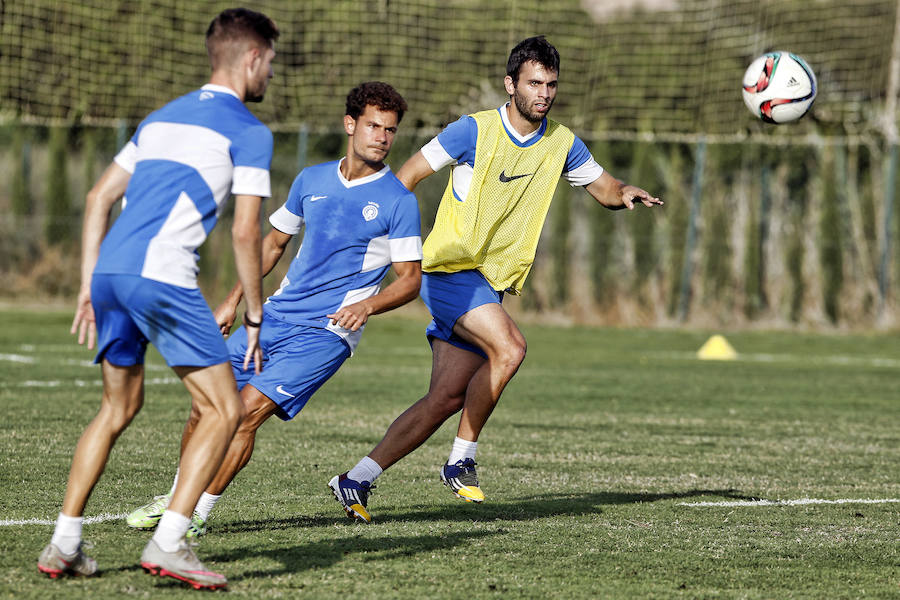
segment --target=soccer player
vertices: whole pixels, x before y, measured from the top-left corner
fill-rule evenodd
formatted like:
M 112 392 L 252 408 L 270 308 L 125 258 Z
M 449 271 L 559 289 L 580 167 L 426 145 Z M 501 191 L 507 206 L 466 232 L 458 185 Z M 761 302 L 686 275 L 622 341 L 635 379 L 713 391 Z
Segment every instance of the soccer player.
M 350 517 L 370 523 L 367 501 L 371 484 L 386 469 L 418 447 L 452 415 L 462 410 L 457 432 L 447 463 L 440 468 L 440 479 L 459 497 L 475 503 L 485 500 L 475 472 L 477 440 L 503 390 L 523 361 L 527 342 L 501 303 L 505 293 L 518 294 L 533 262 L 540 232 L 560 175 L 574 186 L 582 186 L 602 205 L 611 209 L 632 208 L 639 202 L 648 207 L 663 203 L 645 191 L 617 180 L 597 164 L 585 146 L 569 129 L 547 118 L 557 93 L 559 53 L 542 35 L 521 41 L 510 53 L 504 84 L 511 101 L 499 108 L 464 116 L 447 127 L 402 166 L 397 176 L 411 191 L 425 178 L 452 164 L 450 179 L 438 209 L 435 224 L 424 245 L 422 297 L 434 318 L 426 332 L 434 353 L 429 392 L 396 419 L 373 450 L 349 471 L 332 479 L 329 486 Z
M 233 478 L 250 460 L 258 428 L 274 414 L 286 422 L 297 415 L 317 389 L 328 380 L 354 351 L 369 316 L 391 310 L 416 298 L 420 288 L 422 248 L 418 202 L 384 163 L 407 105 L 402 97 L 388 84 L 368 81 L 352 89 L 347 98 L 343 125 L 348 138 L 346 157 L 304 169 L 294 181 L 285 204 L 269 217 L 273 228 L 263 241 L 263 273 L 269 273 L 283 254 L 290 239 L 306 224 L 302 244 L 278 290 L 266 301 L 260 339 L 265 369 L 261 374 L 246 373 L 240 368 L 247 346 L 247 328 L 241 328 L 228 338 L 227 344 L 247 417 L 239 425 L 222 465 L 196 507 L 194 535 L 203 534 L 209 513 Z M 125 521 L 132 527 L 153 528 L 170 500 L 171 491 L 132 512 Z M 223 333 L 230 331 L 243 292 L 239 283 L 215 312 Z M 184 432 L 183 445 L 196 435 L 196 416 L 192 413 Z M 398 277 L 379 293 L 379 286 L 391 265 Z
M 94 575 L 98 565 L 82 551 L 81 537 L 84 507 L 104 469 L 114 443 L 143 404 L 144 358 L 147 342 L 154 344 L 188 389 L 197 420 L 193 437 L 183 449 L 180 466 L 182 477 L 154 535 L 142 553 L 141 564 L 148 572 L 184 580 L 197 588 L 221 588 L 227 585 L 226 577 L 206 570 L 184 539 L 195 504 L 217 470 L 243 413 L 226 348 L 212 313 L 197 286 L 197 247 L 204 241 L 229 193 L 235 195 L 235 213 L 232 231 L 236 265 L 247 299 L 246 323 L 249 333 L 242 368 L 254 362 L 257 373 L 262 363 L 258 340 L 262 317 L 260 229 L 258 219 L 262 198 L 270 195 L 269 171 L 273 142 L 272 134 L 243 104 L 261 100 L 273 73 L 274 43 L 280 33 L 271 18 L 247 9 L 229 9 L 218 15 L 209 26 L 205 39 L 212 70 L 209 83 L 148 115 L 87 196 L 82 239 L 82 280 L 72 331 L 92 349 L 96 336 L 104 388 L 99 412 L 85 430 L 75 450 L 63 504 L 53 536 L 37 561 L 39 570 L 53 578 L 63 575 Z M 122 212 L 107 234 L 110 209 L 124 195 Z

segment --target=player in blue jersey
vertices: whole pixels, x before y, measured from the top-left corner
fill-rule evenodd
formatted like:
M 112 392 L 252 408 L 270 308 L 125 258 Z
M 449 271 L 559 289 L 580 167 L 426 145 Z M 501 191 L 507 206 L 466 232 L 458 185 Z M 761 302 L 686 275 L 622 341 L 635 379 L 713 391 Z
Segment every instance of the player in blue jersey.
M 262 317 L 259 214 L 262 198 L 270 195 L 269 169 L 272 153 L 272 134 L 243 104 L 262 99 L 273 73 L 271 65 L 278 29 L 267 16 L 244 8 L 223 11 L 211 23 L 205 38 L 212 71 L 209 83 L 148 115 L 87 196 L 82 239 L 82 281 L 72 332 L 92 349 L 96 337 L 104 390 L 99 412 L 85 430 L 75 450 L 63 504 L 52 539 L 40 556 L 37 568 L 51 577 L 95 574 L 96 562 L 84 554 L 81 543 L 82 515 L 91 492 L 103 472 L 113 445 L 143 405 L 144 357 L 147 344 L 152 343 L 190 391 L 196 424 L 191 440 L 184 446 L 180 464 L 181 480 L 156 531 L 142 553 L 141 564 L 149 573 L 175 577 L 197 588 L 225 588 L 226 578 L 205 568 L 185 540 L 194 506 L 218 468 L 243 414 L 227 351 L 215 319 L 197 286 L 197 247 L 204 241 L 229 195 L 235 195 L 235 216 L 232 231 L 236 265 L 247 299 L 246 324 L 249 332 L 242 367 L 260 372 L 259 334 Z M 111 207 L 123 196 L 123 210 L 107 233 Z
M 419 446 L 452 415 L 461 411 L 459 426 L 447 463 L 440 467 L 440 479 L 459 497 L 475 503 L 485 500 L 474 470 L 477 440 L 500 395 L 525 358 L 525 338 L 501 304 L 504 293 L 518 294 L 533 262 L 541 228 L 560 175 L 574 186 L 583 186 L 603 207 L 632 209 L 638 202 L 648 207 L 663 203 L 645 191 L 615 179 L 595 162 L 584 143 L 562 125 L 547 118 L 557 92 L 559 53 L 542 35 L 522 41 L 510 52 L 504 84 L 511 101 L 502 107 L 465 116 L 451 124 L 403 165 L 397 175 L 411 191 L 422 180 L 446 166 L 454 166 L 432 230 L 423 247 L 423 280 L 420 293 L 434 318 L 426 332 L 433 349 L 433 369 L 428 393 L 395 420 L 372 452 L 338 480 L 345 511 L 359 520 L 371 521 L 366 502 L 371 484 L 386 469 Z
M 263 273 L 271 272 L 292 238 L 306 225 L 301 246 L 278 290 L 266 302 L 260 339 L 265 370 L 255 374 L 240 370 L 247 345 L 247 328 L 239 328 L 228 339 L 227 344 L 247 415 L 238 428 L 221 467 L 196 506 L 197 534 L 203 533 L 205 520 L 228 485 L 251 458 L 257 429 L 273 415 L 288 421 L 297 415 L 317 389 L 328 380 L 354 351 L 369 316 L 391 310 L 417 297 L 421 279 L 421 251 L 420 220 L 417 200 L 384 163 L 407 104 L 389 84 L 369 81 L 353 89 L 347 97 L 344 127 L 349 140 L 345 158 L 304 169 L 294 181 L 285 204 L 269 217 L 273 228 L 263 241 Z M 126 519 L 131 527 L 154 528 L 169 499 L 168 493 L 133 511 Z M 215 312 L 224 334 L 230 332 L 243 291 L 239 283 Z M 192 414 L 185 428 L 183 444 L 196 434 L 196 415 Z M 391 265 L 398 277 L 379 292 L 381 283 Z

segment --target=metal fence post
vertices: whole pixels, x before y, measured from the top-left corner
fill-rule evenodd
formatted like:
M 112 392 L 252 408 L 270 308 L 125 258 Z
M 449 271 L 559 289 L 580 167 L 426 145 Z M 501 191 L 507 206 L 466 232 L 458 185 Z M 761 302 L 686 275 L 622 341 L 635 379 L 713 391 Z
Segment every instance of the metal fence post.
M 695 164 L 693 173 L 692 192 L 690 212 L 688 219 L 688 230 L 685 245 L 683 268 L 682 268 L 678 315 L 680 321 L 685 321 L 687 316 L 691 293 L 691 281 L 694 267 L 692 258 L 696 242 L 697 221 L 699 217 L 703 178 L 706 156 L 706 138 L 701 138 L 697 144 L 695 155 Z

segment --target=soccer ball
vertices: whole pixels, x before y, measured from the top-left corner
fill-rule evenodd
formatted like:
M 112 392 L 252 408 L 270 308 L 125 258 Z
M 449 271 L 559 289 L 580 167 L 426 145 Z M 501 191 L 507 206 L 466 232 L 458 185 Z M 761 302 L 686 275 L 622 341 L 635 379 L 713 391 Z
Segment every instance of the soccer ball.
M 817 94 L 817 81 L 812 69 L 800 56 L 784 51 L 773 51 L 758 57 L 750 64 L 743 77 L 743 99 L 750 111 L 765 122 L 778 124 L 795 121 L 804 115 L 810 108 Z

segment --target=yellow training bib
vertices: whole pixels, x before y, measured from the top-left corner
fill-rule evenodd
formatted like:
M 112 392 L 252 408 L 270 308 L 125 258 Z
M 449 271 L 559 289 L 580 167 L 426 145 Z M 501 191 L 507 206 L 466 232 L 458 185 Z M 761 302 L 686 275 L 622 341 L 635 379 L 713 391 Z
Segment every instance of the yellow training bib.
M 427 272 L 453 272 L 476 269 L 482 273 L 495 290 L 518 294 L 532 266 L 539 238 L 556 186 L 564 168 L 567 155 L 574 141 L 574 134 L 565 126 L 548 119 L 546 131 L 538 141 L 527 147 L 518 146 L 505 131 L 499 111 L 494 109 L 470 115 L 477 121 L 477 140 L 473 173 L 467 197 L 460 202 L 453 193 L 452 174 L 437 212 L 434 227 L 423 245 L 423 270 Z

